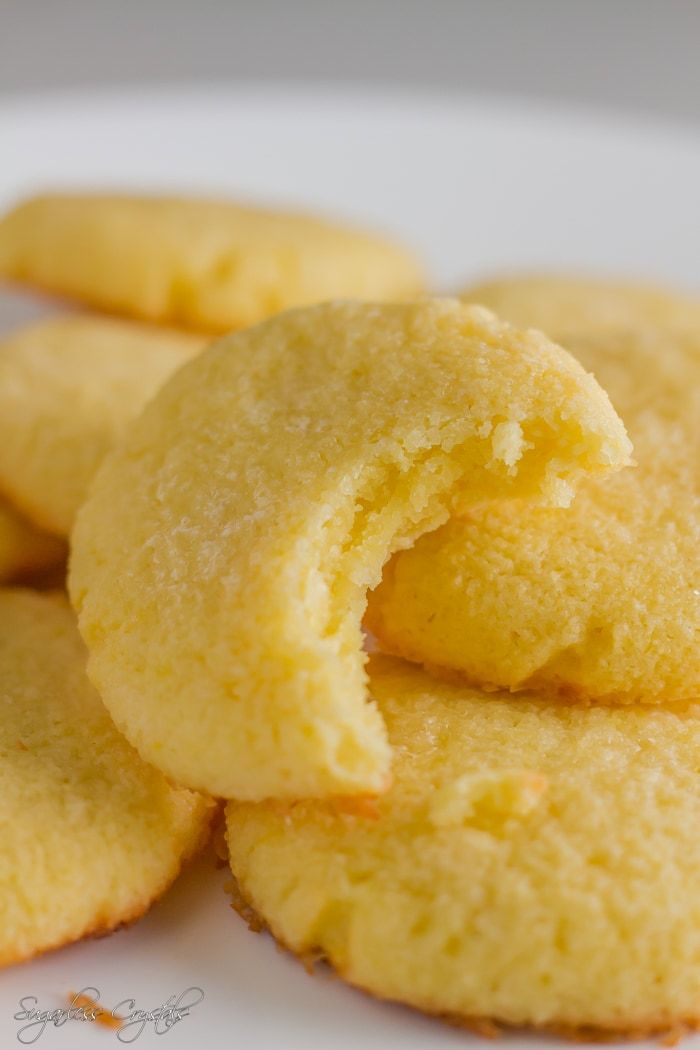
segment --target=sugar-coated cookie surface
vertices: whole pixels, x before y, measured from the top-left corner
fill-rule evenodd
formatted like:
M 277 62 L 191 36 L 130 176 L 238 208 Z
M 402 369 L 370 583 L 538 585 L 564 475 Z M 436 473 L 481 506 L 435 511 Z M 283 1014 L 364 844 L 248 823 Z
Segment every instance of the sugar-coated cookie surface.
M 380 655 L 370 662 L 370 690 L 379 702 L 395 753 L 393 786 L 370 807 L 324 801 L 228 803 L 227 820 L 231 864 L 242 897 L 281 942 L 303 957 L 325 956 L 344 978 L 377 996 L 402 1001 L 429 1012 L 468 1020 L 481 1018 L 514 1025 L 548 1026 L 584 1034 L 592 1029 L 630 1034 L 677 1029 L 700 1021 L 700 862 L 698 768 L 700 707 L 652 708 L 548 704 L 535 696 L 495 696 L 435 681 L 416 667 Z
M 30 574 L 47 570 L 58 564 L 65 555 L 64 545 L 57 539 L 37 529 L 7 502 L 0 498 L 0 583 L 18 580 Z
M 92 934 L 100 934 L 139 917 L 175 878 L 182 861 L 204 840 L 212 810 L 212 802 L 190 791 L 172 787 L 161 774 L 144 763 L 118 732 L 85 675 L 85 653 L 71 610 L 63 599 L 19 590 L 0 590 L 0 859 L 0 964 L 10 964 Z
M 565 345 L 569 336 L 620 328 L 652 326 L 685 328 L 695 332 L 700 331 L 700 297 L 649 284 L 548 274 L 506 277 L 480 283 L 467 288 L 461 296 L 465 301 L 483 304 L 505 319 L 520 327 L 534 327 L 544 331 L 552 338 Z
M 694 334 L 647 328 L 571 337 L 566 346 L 600 380 L 629 429 L 638 466 L 607 480 L 586 480 L 567 513 L 515 503 L 477 508 L 418 541 L 413 550 L 399 553 L 385 571 L 383 583 L 370 598 L 367 623 L 385 649 L 480 684 L 511 688 L 536 687 L 569 697 L 624 702 L 696 699 L 700 694 L 700 329 Z
M 79 315 L 58 317 L 23 328 L 0 341 L 0 490 L 45 530 L 67 536 L 93 476 L 106 451 L 118 440 L 127 424 L 174 370 L 206 346 L 205 337 L 106 317 Z
M 339 297 L 398 299 L 420 294 L 424 282 L 420 267 L 410 252 L 378 236 L 299 214 L 267 211 L 229 202 L 186 198 L 56 194 L 32 198 L 20 204 L 0 221 L 0 275 L 130 316 L 218 333 L 249 325 L 288 307 Z
M 389 554 L 445 520 L 450 510 L 490 496 L 507 494 L 564 502 L 581 475 L 616 470 L 628 461 L 629 441 L 604 392 L 566 353 L 536 333 L 524 335 L 480 308 L 468 308 L 453 299 L 398 305 L 338 303 L 289 312 L 217 343 L 178 372 L 148 405 L 123 444 L 106 458 L 78 519 L 73 538 L 71 593 L 90 654 L 89 673 L 118 725 L 146 758 L 180 782 L 231 798 L 304 797 L 383 790 L 388 782 L 390 755 L 381 716 L 367 699 L 360 623 L 368 587 L 376 585 Z

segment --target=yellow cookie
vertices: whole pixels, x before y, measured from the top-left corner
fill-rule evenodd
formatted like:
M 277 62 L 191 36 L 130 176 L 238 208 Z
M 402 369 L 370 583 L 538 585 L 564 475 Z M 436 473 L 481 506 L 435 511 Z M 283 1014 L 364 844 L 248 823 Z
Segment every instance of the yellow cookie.
M 24 328 L 0 342 L 0 491 L 43 529 L 67 536 L 93 476 L 106 451 L 119 439 L 126 425 L 173 371 L 205 346 L 204 337 L 86 314 L 55 318 Z
M 424 280 L 418 263 L 406 250 L 374 235 L 330 224 L 305 215 L 264 211 L 221 201 L 151 197 L 60 194 L 33 198 L 17 206 L 0 223 L 0 275 L 127 315 L 216 333 L 249 325 L 290 306 L 303 305 L 337 297 L 402 298 L 419 294 Z
M 59 563 L 65 555 L 64 545 L 57 539 L 40 531 L 28 522 L 6 501 L 0 500 L 0 583 L 17 580 L 52 568 Z
M 201 795 L 172 787 L 161 774 L 144 763 L 117 731 L 84 673 L 85 653 L 71 611 L 63 600 L 22 591 L 0 590 L 0 826 L 0 965 L 16 962 L 89 935 L 102 934 L 139 917 L 175 878 L 182 861 L 204 840 L 213 805 Z
M 560 277 L 546 274 L 498 279 L 475 285 L 465 290 L 461 297 L 466 301 L 481 303 L 512 323 L 524 328 L 537 327 L 565 345 L 568 336 L 614 329 L 649 326 L 686 328 L 695 332 L 700 331 L 700 298 L 650 284 L 577 278 L 572 276 Z
M 289 312 L 218 343 L 187 365 L 157 394 L 118 449 L 106 458 L 78 519 L 73 538 L 71 593 L 90 652 L 89 673 L 119 726 L 146 758 L 180 782 L 228 797 L 309 797 L 335 793 L 376 792 L 387 787 L 390 754 L 381 717 L 367 698 L 360 624 L 367 588 L 376 584 L 388 555 L 446 519 L 451 508 L 496 495 L 517 494 L 561 503 L 584 473 L 606 473 L 627 463 L 629 442 L 603 391 L 566 353 L 536 333 L 524 335 L 480 308 L 467 308 L 454 299 L 400 305 L 337 303 Z
M 412 551 L 400 553 L 385 571 L 383 583 L 370 598 L 367 624 L 385 649 L 476 683 L 514 689 L 535 687 L 571 698 L 602 699 L 609 702 L 648 702 L 700 698 L 700 336 L 645 329 L 569 339 L 567 345 L 610 394 L 630 433 L 638 466 L 605 481 L 586 481 L 568 513 L 510 503 L 476 509 L 420 540 Z
M 700 704 L 673 708 L 593 708 L 545 703 L 535 696 L 496 697 L 432 680 L 419 669 L 386 657 L 372 657 L 369 683 L 386 721 L 395 756 L 393 787 L 370 808 L 327 801 L 228 803 L 227 822 L 231 863 L 241 897 L 283 944 L 302 957 L 324 955 L 346 980 L 376 995 L 467 1022 L 483 1019 L 518 1025 L 637 1034 L 700 1022 L 700 794 L 698 787 Z

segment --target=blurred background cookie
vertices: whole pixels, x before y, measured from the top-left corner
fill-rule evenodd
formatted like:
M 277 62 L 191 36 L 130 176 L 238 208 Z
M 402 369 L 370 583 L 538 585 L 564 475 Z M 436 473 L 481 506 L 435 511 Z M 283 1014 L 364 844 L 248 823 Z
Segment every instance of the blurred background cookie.
M 378 236 L 300 214 L 269 211 L 222 201 L 183 198 L 58 194 L 32 198 L 20 204 L 0 221 L 0 276 L 127 316 L 215 333 L 249 325 L 284 309 L 339 297 L 400 299 L 421 293 L 424 279 L 419 264 L 408 251 Z
M 648 326 L 686 328 L 692 332 L 700 333 L 700 297 L 652 284 L 551 274 L 496 278 L 470 286 L 461 293 L 465 301 L 481 303 L 512 323 L 522 327 L 536 327 L 557 341 L 566 343 L 567 337 L 596 332 Z
M 592 708 L 547 703 L 535 695 L 496 697 L 435 681 L 415 667 L 387 657 L 371 657 L 370 687 L 388 726 L 395 757 L 392 789 L 368 807 L 323 801 L 228 803 L 227 818 L 231 864 L 243 902 L 280 942 L 304 959 L 326 958 L 346 980 L 374 994 L 470 1024 L 483 1020 L 560 1029 L 580 1037 L 595 1034 L 639 1035 L 698 1024 L 700 929 L 700 795 L 697 789 L 700 708 Z
M 43 529 L 64 536 L 68 534 L 94 474 L 105 453 L 118 439 L 127 425 L 171 373 L 205 346 L 206 337 L 111 318 L 87 315 L 55 317 L 18 330 L 0 341 L 0 489 L 24 514 Z
M 145 764 L 119 734 L 85 675 L 85 654 L 71 610 L 63 599 L 19 590 L 0 590 L 0 777 L 3 785 L 0 791 L 0 964 L 13 963 L 90 935 L 103 934 L 142 915 L 173 881 L 182 863 L 206 838 L 213 804 L 203 796 L 170 785 L 160 773 Z

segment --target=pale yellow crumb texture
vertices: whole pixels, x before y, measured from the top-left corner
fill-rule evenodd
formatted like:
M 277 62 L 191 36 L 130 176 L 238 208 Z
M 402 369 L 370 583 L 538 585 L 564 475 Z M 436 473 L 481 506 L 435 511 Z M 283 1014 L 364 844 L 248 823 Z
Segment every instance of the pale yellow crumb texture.
M 370 598 L 367 624 L 386 649 L 477 683 L 517 689 L 533 685 L 568 697 L 623 702 L 696 699 L 700 690 L 700 329 L 643 327 L 591 331 L 570 337 L 566 345 L 585 366 L 593 371 L 627 425 L 638 466 L 606 480 L 586 480 L 568 512 L 528 506 L 518 501 L 474 509 L 418 542 L 413 550 L 399 554 L 386 569 L 382 586 Z
M 213 804 L 191 791 L 172 787 L 160 773 L 145 764 L 118 732 L 85 675 L 85 651 L 66 600 L 19 590 L 0 590 L 0 827 L 0 964 L 10 964 L 92 934 L 100 934 L 139 917 L 175 878 L 182 861 L 204 840 Z
M 375 995 L 405 1002 L 428 1012 L 511 1024 L 633 1032 L 670 1029 L 698 1021 L 700 994 L 700 862 L 698 768 L 700 708 L 587 707 L 549 704 L 531 693 L 515 699 L 436 682 L 416 667 L 377 655 L 370 662 L 370 688 L 384 716 L 395 755 L 393 788 L 376 802 L 374 814 L 352 813 L 329 801 L 228 803 L 227 820 L 231 864 L 242 896 L 278 939 L 302 957 L 324 955 L 345 979 Z
M 0 221 L 0 272 L 2 276 L 131 316 L 215 333 L 249 325 L 290 306 L 303 305 L 341 296 L 380 299 L 409 297 L 421 293 L 424 279 L 418 262 L 407 250 L 382 237 L 301 214 L 269 211 L 222 201 L 151 196 L 55 194 L 31 198 L 19 204 Z
M 0 341 L 0 490 L 45 530 L 67 536 L 95 472 L 107 450 L 119 439 L 127 425 L 172 372 L 207 345 L 204 337 L 121 320 L 87 315 L 56 317 L 22 329 Z
M 335 303 L 287 313 L 217 343 L 179 371 L 150 403 L 119 448 L 105 458 L 73 535 L 71 593 L 90 652 L 89 673 L 119 726 L 147 759 L 181 782 L 229 797 L 302 796 L 382 791 L 388 784 L 390 754 L 381 717 L 366 695 L 360 624 L 367 588 L 376 585 L 388 555 L 446 519 L 449 511 L 492 496 L 517 495 L 552 502 L 567 500 L 583 474 L 607 473 L 628 462 L 629 442 L 602 389 L 563 351 L 536 334 L 522 334 L 482 309 L 468 308 L 453 299 L 398 305 Z

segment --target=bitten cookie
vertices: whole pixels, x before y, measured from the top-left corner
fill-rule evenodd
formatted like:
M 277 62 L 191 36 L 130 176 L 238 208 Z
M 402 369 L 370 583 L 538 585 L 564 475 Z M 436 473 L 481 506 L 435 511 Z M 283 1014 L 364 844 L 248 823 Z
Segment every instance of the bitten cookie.
M 534 695 L 498 697 L 432 680 L 419 669 L 384 656 L 371 658 L 370 689 L 380 706 L 394 751 L 394 784 L 371 808 L 324 801 L 228 803 L 227 820 L 231 863 L 241 897 L 281 942 L 302 958 L 325 957 L 346 980 L 376 995 L 470 1024 L 481 1021 L 552 1028 L 583 1036 L 677 1031 L 700 1022 L 700 862 L 698 768 L 700 706 L 602 708 L 547 703 Z
M 67 536 L 93 476 L 106 451 L 118 440 L 127 424 L 174 370 L 202 349 L 207 341 L 203 337 L 114 319 L 85 315 L 58 317 L 22 329 L 0 341 L 0 490 L 31 519 L 47 531 Z
M 603 390 L 571 357 L 536 333 L 522 334 L 485 311 L 449 299 L 398 305 L 336 303 L 286 313 L 210 347 L 167 382 L 100 469 L 74 530 L 70 588 L 90 655 L 89 673 L 120 728 L 148 760 L 180 782 L 231 798 L 304 797 L 381 791 L 388 785 L 390 753 L 380 715 L 367 696 L 360 625 L 367 588 L 376 585 L 387 556 L 471 501 L 512 494 L 561 503 L 584 474 L 608 473 L 628 462 L 629 441 Z
M 339 297 L 386 299 L 410 297 L 421 292 L 424 279 L 417 261 L 408 251 L 380 237 L 299 214 L 267 211 L 221 201 L 153 197 L 56 194 L 32 198 L 20 204 L 0 221 L 0 275 L 102 308 L 142 319 L 189 327 L 208 332 L 222 332 L 249 325 L 288 307 Z
M 36 573 L 41 573 L 59 564 L 66 554 L 65 547 L 59 540 L 40 531 L 28 522 L 6 501 L 0 500 L 0 583 L 18 580 Z
M 175 878 L 182 861 L 204 840 L 213 804 L 193 792 L 172 787 L 161 774 L 144 763 L 116 729 L 84 672 L 85 654 L 71 610 L 63 600 L 22 591 L 0 590 L 0 825 L 0 964 L 14 963 L 87 936 L 102 934 L 139 917 Z
M 370 598 L 366 623 L 384 649 L 480 685 L 514 689 L 534 687 L 573 699 L 601 699 L 607 702 L 659 702 L 700 697 L 700 335 L 646 328 L 571 338 L 566 345 L 606 388 L 628 428 L 638 466 L 609 479 L 586 481 L 567 513 L 514 502 L 474 509 L 419 540 L 413 550 L 400 553 L 385 570 L 383 583 Z

